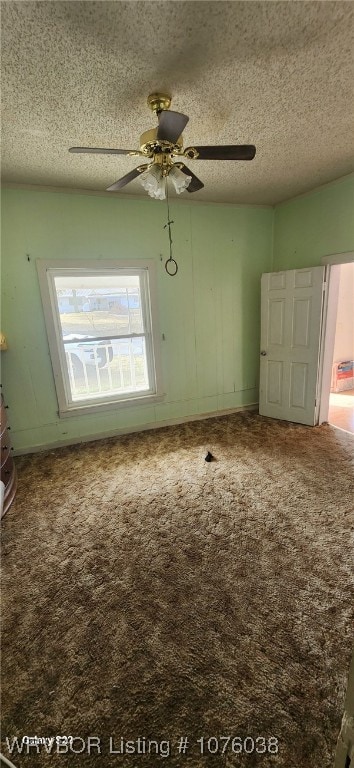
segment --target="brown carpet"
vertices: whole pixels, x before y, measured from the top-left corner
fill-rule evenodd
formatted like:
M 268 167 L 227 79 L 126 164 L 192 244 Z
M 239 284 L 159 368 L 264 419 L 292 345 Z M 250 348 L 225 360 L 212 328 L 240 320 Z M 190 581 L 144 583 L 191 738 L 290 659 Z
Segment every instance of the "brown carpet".
M 352 437 L 327 426 L 312 429 L 244 413 L 18 458 L 19 492 L 15 503 L 3 520 L 2 752 L 9 758 L 5 737 L 71 735 L 75 737 L 100 736 L 102 754 L 46 754 L 44 749 L 10 757 L 16 766 L 143 768 L 163 764 L 188 768 L 231 767 L 331 768 L 340 724 L 351 651 L 354 595 L 353 550 L 350 532 L 353 528 Z M 200 756 L 198 738 L 228 736 L 278 738 L 279 754 L 262 753 L 263 741 L 255 742 L 259 753 L 233 754 L 231 740 L 223 754 Z M 135 741 L 140 738 L 170 741 L 170 756 L 139 754 L 109 754 L 109 736 Z M 183 735 L 189 739 L 186 755 L 179 756 L 175 742 Z M 203 460 L 208 449 L 217 457 L 211 464 Z

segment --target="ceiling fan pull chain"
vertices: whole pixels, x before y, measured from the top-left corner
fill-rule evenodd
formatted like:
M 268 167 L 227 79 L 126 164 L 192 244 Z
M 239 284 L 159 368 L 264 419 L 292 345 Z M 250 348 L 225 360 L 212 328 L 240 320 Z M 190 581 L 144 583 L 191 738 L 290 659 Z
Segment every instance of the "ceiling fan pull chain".
M 175 222 L 172 220 L 170 220 L 170 216 L 169 203 L 168 192 L 167 175 L 165 180 L 166 184 L 166 195 L 168 218 L 167 222 L 164 226 L 164 228 L 168 227 L 170 256 L 165 263 L 165 270 L 169 276 L 174 276 L 177 274 L 178 268 L 177 262 L 173 259 L 172 254 L 172 246 L 171 225 Z

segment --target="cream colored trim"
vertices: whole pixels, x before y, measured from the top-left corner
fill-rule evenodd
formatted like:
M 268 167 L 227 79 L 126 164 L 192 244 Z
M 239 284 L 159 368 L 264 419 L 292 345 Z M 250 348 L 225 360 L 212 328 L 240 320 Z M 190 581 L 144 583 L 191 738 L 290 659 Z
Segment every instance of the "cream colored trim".
M 318 420 L 316 423 L 322 424 L 327 422 L 328 418 L 331 381 L 333 357 L 335 338 L 340 272 L 340 268 L 334 265 L 333 269 L 329 266 L 326 267 L 326 289 L 324 295 L 322 334 L 319 369 L 318 412 Z
M 321 264 L 326 265 L 334 265 L 354 262 L 354 251 L 345 252 L 336 254 L 332 254 L 321 257 Z
M 133 195 L 128 193 L 110 192 L 103 190 L 99 190 L 80 188 L 60 187 L 11 182 L 4 181 L 1 186 L 2 189 L 16 189 L 28 191 L 49 192 L 67 194 L 73 194 L 93 196 L 130 200 L 134 201 L 138 200 L 151 204 L 156 203 L 145 194 L 141 194 Z M 185 198 L 173 198 L 173 204 L 184 205 L 209 205 L 235 208 L 255 208 L 274 209 L 280 206 L 286 205 L 294 201 L 320 192 L 324 189 L 340 184 L 354 177 L 354 172 L 350 173 L 300 194 L 280 201 L 274 204 L 236 203 L 198 200 Z
M 324 297 L 323 319 L 321 348 L 319 370 L 318 413 L 318 424 L 327 423 L 328 419 L 332 368 L 338 306 L 338 298 L 340 275 L 340 265 L 344 263 L 350 263 L 354 262 L 354 252 L 345 252 L 341 254 L 334 254 L 326 256 L 321 259 L 322 264 L 326 266 L 326 291 Z
M 115 409 L 129 408 L 140 405 L 152 405 L 156 403 L 164 402 L 166 394 L 164 393 L 149 392 L 145 394 L 134 393 L 130 396 L 123 396 L 114 400 L 112 399 L 102 400 L 97 403 L 94 402 L 93 399 L 88 401 L 87 405 L 80 401 L 78 405 L 74 404 L 66 408 L 59 409 L 58 414 L 60 418 L 74 418 L 79 416 L 97 414 Z
M 134 201 L 142 201 L 151 205 L 156 205 L 156 201 L 152 200 L 146 193 L 141 195 L 140 194 L 134 195 L 126 193 L 110 192 L 103 190 L 93 190 L 89 189 L 58 187 L 16 183 L 14 182 L 3 182 L 1 189 L 15 189 L 29 191 L 56 193 L 105 197 L 112 199 L 118 199 Z M 235 208 L 273 209 L 273 205 L 249 203 L 230 203 L 196 200 L 185 198 L 172 198 L 173 205 L 189 205 L 193 202 L 193 205 L 219 206 Z
M 97 433 L 87 436 L 75 438 L 43 444 L 31 448 L 14 450 L 13 454 L 16 456 L 35 453 L 76 444 L 89 442 L 139 432 L 187 423 L 206 419 L 219 417 L 245 411 L 253 411 L 258 410 L 258 403 L 251 403 L 251 404 L 235 408 L 205 413 L 198 415 L 168 419 L 161 421 L 138 426 L 130 427 Z

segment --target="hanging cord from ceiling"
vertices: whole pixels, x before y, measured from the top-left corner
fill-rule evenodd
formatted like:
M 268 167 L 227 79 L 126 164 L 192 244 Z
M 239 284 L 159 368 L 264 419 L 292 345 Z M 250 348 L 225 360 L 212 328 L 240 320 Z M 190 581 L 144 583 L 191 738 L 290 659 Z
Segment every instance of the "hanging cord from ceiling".
M 178 268 L 177 262 L 173 259 L 172 254 L 172 245 L 171 224 L 175 223 L 170 218 L 170 211 L 169 204 L 168 187 L 167 176 L 165 177 L 166 191 L 167 213 L 168 219 L 166 224 L 164 225 L 164 229 L 168 226 L 169 244 L 169 248 L 170 254 L 169 258 L 165 261 L 165 270 L 169 276 L 174 276 L 177 274 Z

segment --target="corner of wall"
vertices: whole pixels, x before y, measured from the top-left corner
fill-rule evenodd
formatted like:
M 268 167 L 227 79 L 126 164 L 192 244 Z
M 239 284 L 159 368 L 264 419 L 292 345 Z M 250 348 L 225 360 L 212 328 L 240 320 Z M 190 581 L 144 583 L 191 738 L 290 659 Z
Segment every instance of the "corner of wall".
M 308 192 L 277 204 L 274 208 L 273 229 L 273 271 L 281 269 L 293 269 L 317 266 L 321 264 L 323 257 L 333 254 L 344 253 L 354 250 L 354 222 L 353 213 L 354 191 L 354 176 L 350 174 L 342 178 L 316 188 Z

